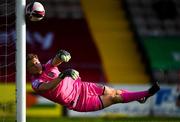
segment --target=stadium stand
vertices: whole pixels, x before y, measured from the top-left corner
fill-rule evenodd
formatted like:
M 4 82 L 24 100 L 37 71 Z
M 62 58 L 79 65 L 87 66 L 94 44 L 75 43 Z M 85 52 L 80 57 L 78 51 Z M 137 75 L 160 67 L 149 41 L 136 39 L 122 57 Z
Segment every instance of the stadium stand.
M 48 9 L 47 14 L 45 18 L 42 22 L 38 23 L 39 29 L 35 23 L 31 23 L 28 27 L 31 32 L 36 30 L 41 31 L 42 35 L 45 33 L 45 26 L 39 26 L 42 23 L 47 26 L 51 23 L 56 24 L 56 29 L 48 28 L 52 31 L 55 31 L 55 38 L 57 38 L 53 48 L 51 51 L 51 53 L 56 51 L 53 50 L 59 45 L 63 48 L 70 49 L 73 55 L 71 65 L 78 69 L 83 77 L 88 80 L 93 81 L 103 82 L 110 81 L 110 83 L 124 83 L 143 84 L 149 82 L 149 77 L 145 71 L 145 68 L 143 62 L 141 62 L 141 56 L 137 49 L 135 41 L 132 39 L 134 38 L 124 14 L 124 10 L 119 6 L 120 1 L 113 1 L 109 0 L 96 2 L 96 5 L 88 4 L 94 2 L 89 2 L 86 0 L 79 1 L 81 0 L 52 0 L 52 1 L 43 2 L 45 9 Z M 78 56 L 80 49 L 84 51 L 79 58 Z M 90 10 L 85 6 L 89 6 L 95 8 Z M 28 46 L 30 52 L 32 49 L 29 42 Z M 45 54 L 42 60 L 48 58 Z M 98 5 L 102 5 L 101 6 L 98 11 Z M 94 19 L 93 22 L 97 22 L 92 24 L 92 19 Z M 40 49 L 36 47 L 35 50 Z M 46 51 L 47 55 L 49 52 Z M 93 16 L 88 16 L 91 14 Z M 101 34 L 99 33 L 101 30 Z M 128 76 L 131 75 L 131 77 Z
M 147 64 L 149 68 L 152 78 L 153 79 L 161 81 L 163 83 L 175 83 L 179 82 L 180 62 L 179 58 L 180 56 L 180 46 L 178 46 L 180 43 L 179 38 L 180 40 L 180 22 L 179 24 L 180 18 L 180 1 L 176 0 L 123 0 L 124 5 L 127 15 L 129 18 L 136 34 L 137 39 L 136 39 L 139 44 L 140 48 L 144 51 L 144 56 L 147 60 Z
M 143 63 L 141 60 L 141 55 L 138 51 L 134 39 L 133 34 L 130 28 L 129 27 L 129 23 L 126 18 L 123 8 L 118 5 L 122 3 L 118 0 L 97 0 L 99 1 L 91 0 L 82 0 L 82 6 L 84 10 L 87 20 L 88 23 L 94 38 L 94 40 L 100 52 L 104 67 L 106 73 L 108 78 L 110 81 L 110 83 L 117 84 L 127 84 L 125 83 L 132 84 L 142 84 L 147 83 L 149 82 L 149 78 L 145 71 L 145 68 Z M 95 4 L 92 3 L 97 3 Z

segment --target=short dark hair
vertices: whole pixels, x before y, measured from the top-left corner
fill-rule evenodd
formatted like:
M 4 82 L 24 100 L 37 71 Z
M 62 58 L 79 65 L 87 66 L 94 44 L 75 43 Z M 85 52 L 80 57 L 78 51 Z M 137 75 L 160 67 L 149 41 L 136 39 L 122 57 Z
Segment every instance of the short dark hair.
M 31 54 L 27 54 L 26 61 L 31 60 L 34 58 L 38 58 L 38 56 L 36 54 L 30 53 Z
M 35 54 L 31 53 L 29 54 L 27 54 L 26 59 L 26 68 L 29 68 L 28 63 L 28 62 L 34 58 L 38 58 L 39 57 Z

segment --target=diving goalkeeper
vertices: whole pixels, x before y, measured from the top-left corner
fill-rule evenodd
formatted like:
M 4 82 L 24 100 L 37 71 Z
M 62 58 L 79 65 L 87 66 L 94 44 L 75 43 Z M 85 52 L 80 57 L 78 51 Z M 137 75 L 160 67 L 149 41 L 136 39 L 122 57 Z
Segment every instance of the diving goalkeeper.
M 144 103 L 148 98 L 152 96 L 157 92 L 158 92 L 160 88 L 156 82 L 149 89 L 145 91 L 129 91 L 121 89 L 117 90 L 108 86 L 96 83 L 82 81 L 79 75 L 79 72 L 73 69 L 67 69 L 63 71 L 60 72 L 57 66 L 64 62 L 68 62 L 71 58 L 71 57 L 70 53 L 64 50 L 59 50 L 55 56 L 55 57 L 51 59 L 45 64 L 41 64 L 36 54 L 28 54 L 26 60 L 27 66 L 27 70 L 32 76 L 31 83 L 32 87 L 36 93 L 52 101 L 60 104 L 66 106 L 66 107 L 75 111 L 82 112 L 87 112 L 100 110 L 113 104 L 122 103 L 127 103 L 133 101 L 137 101 L 141 103 Z

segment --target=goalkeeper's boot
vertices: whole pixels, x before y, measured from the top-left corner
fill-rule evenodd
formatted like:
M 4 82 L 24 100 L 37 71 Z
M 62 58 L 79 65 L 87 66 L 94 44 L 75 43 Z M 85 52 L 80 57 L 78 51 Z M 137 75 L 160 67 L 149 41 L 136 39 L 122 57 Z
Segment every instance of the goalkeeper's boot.
M 158 82 L 156 82 L 151 86 L 153 87 L 149 88 L 148 93 L 149 91 L 150 96 L 152 96 L 160 90 L 160 88 Z
M 140 103 L 145 103 L 146 102 L 148 98 L 152 96 L 160 90 L 160 88 L 157 82 L 156 82 L 152 85 L 151 89 L 150 87 L 148 91 L 149 95 L 149 96 L 142 98 L 139 100 L 137 101 Z

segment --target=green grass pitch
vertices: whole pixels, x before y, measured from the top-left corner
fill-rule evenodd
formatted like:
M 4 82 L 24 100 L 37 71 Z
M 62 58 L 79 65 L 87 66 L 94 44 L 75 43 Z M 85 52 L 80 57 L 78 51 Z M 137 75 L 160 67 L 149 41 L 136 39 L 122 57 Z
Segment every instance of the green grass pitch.
M 180 122 L 180 118 L 176 117 L 169 118 L 165 117 L 137 117 L 123 118 L 119 117 L 115 118 L 101 117 L 94 118 L 92 117 L 93 118 L 82 117 L 76 118 L 78 117 L 70 117 L 72 118 L 67 117 L 51 118 L 31 118 L 27 117 L 27 122 Z
M 54 118 L 36 117 L 38 118 L 27 117 L 26 120 L 26 122 L 180 122 L 180 117 L 94 117 L 96 118 L 92 117 L 62 117 Z M 15 122 L 15 119 L 10 117 L 6 118 L 0 118 L 0 122 Z

